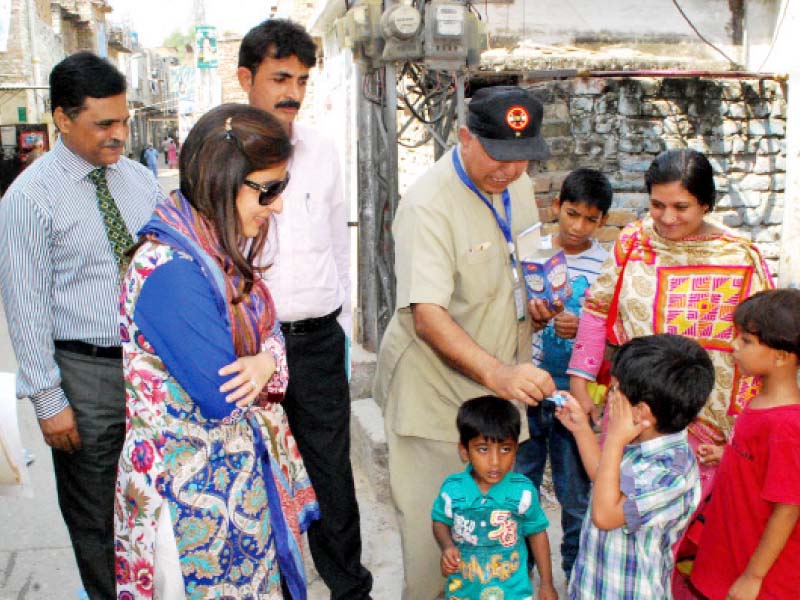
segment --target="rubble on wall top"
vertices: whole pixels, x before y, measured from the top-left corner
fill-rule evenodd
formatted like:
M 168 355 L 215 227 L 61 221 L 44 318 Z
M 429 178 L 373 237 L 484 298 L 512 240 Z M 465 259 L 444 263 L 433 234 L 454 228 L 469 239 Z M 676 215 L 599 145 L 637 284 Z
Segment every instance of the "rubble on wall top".
M 529 40 L 523 40 L 513 48 L 496 48 L 484 51 L 481 56 L 480 71 L 514 71 L 568 69 L 589 70 L 640 70 L 644 69 L 709 70 L 730 70 L 730 64 L 721 59 L 698 56 L 698 47 L 694 44 L 645 44 L 638 48 L 616 44 L 604 45 L 592 48 L 562 45 L 551 45 L 539 44 Z

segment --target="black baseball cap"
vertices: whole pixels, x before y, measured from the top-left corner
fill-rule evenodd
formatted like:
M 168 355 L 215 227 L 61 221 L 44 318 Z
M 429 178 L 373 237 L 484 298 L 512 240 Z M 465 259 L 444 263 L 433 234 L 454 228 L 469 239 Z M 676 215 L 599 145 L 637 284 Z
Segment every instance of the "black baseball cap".
M 467 127 L 480 141 L 485 151 L 494 159 L 500 161 L 544 160 L 550 157 L 549 148 L 540 133 L 543 116 L 543 104 L 526 90 L 513 86 L 495 86 L 480 89 L 474 93 L 468 105 Z

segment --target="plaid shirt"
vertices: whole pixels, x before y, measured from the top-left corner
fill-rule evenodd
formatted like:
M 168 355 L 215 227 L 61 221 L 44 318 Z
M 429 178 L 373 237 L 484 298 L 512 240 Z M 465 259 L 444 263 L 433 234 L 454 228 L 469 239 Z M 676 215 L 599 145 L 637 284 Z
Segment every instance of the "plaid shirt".
M 672 546 L 682 535 L 699 502 L 701 491 L 698 469 L 685 431 L 626 446 L 621 465 L 621 491 L 627 497 L 623 507 L 626 523 L 621 527 L 606 532 L 595 527 L 588 511 L 582 526 L 579 553 L 570 579 L 569 596 L 571 600 L 609 598 L 617 600 L 657 599 L 672 599 L 670 580 L 674 564 Z

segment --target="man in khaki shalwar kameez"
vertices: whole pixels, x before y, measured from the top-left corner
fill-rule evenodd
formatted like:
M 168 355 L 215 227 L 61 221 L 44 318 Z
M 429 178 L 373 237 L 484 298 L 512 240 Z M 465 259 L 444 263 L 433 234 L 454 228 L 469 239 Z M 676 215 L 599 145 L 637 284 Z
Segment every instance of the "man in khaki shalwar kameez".
M 556 389 L 549 375 L 531 364 L 531 332 L 543 328 L 553 315 L 540 303 L 527 303 L 517 257 L 511 255 L 518 235 L 539 221 L 531 181 L 526 172 L 529 160 L 543 160 L 550 154 L 539 133 L 543 111 L 541 103 L 524 90 L 514 87 L 494 87 L 476 91 L 468 107 L 468 125 L 459 129 L 459 145 L 447 153 L 411 186 L 401 201 L 393 227 L 396 253 L 397 308 L 381 344 L 375 383 L 375 399 L 384 407 L 392 494 L 398 512 L 405 570 L 403 600 L 433 600 L 443 591 L 445 580 L 440 573 L 440 552 L 431 533 L 430 507 L 444 477 L 463 468 L 457 449 L 456 412 L 468 398 L 489 394 L 532 406 Z

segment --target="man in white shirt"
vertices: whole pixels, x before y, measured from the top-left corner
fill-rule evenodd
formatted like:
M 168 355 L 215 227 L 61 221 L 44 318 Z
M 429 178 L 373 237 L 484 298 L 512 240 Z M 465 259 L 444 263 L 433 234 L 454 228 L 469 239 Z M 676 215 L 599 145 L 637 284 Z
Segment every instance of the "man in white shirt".
M 360 521 L 350 460 L 350 404 L 345 345 L 352 325 L 349 270 L 348 213 L 343 192 L 338 154 L 332 142 L 320 136 L 313 128 L 294 122 L 304 98 L 310 70 L 316 63 L 316 45 L 301 26 L 284 19 L 270 19 L 249 30 L 240 47 L 237 75 L 242 88 L 248 95 L 250 104 L 277 116 L 289 133 L 295 150 L 288 169 L 292 178 L 284 193 L 284 213 L 274 216 L 278 231 L 265 251 L 265 264 L 271 264 L 264 276 L 273 297 L 285 337 L 290 381 L 283 404 L 319 501 L 322 517 L 308 529 L 309 544 L 316 568 L 331 591 L 331 599 L 362 600 L 370 597 L 373 577 L 361 563 Z

